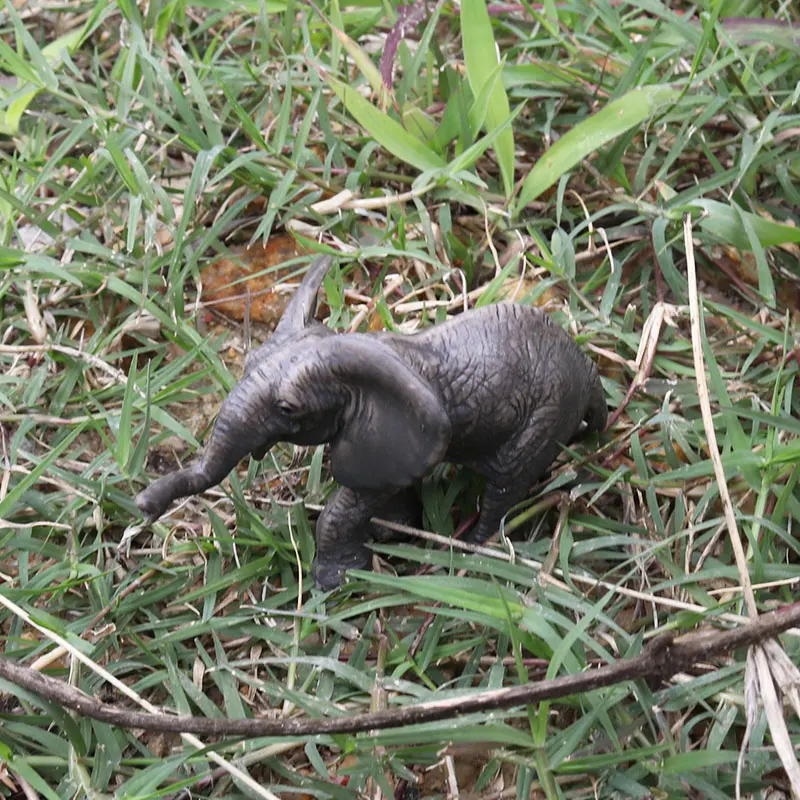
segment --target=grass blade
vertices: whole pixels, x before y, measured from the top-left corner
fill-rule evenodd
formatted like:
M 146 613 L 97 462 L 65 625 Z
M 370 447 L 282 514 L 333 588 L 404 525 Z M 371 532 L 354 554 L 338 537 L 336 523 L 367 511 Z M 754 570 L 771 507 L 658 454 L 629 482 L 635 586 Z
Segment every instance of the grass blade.
M 3 41 L 0 45 L 0 60 L 4 60 L 21 81 L 27 77 L 28 82 L 38 84 L 29 88 L 22 83 L 18 84 L 12 92 L 7 88 L 0 86 L 0 101 L 13 97 L 5 110 L 0 110 L 0 134 L 17 135 L 22 116 L 32 101 L 42 89 L 44 81 L 7 45 Z M 64 52 L 73 53 L 83 37 L 83 28 L 66 34 L 43 48 L 41 53 L 49 69 L 54 72 L 61 64 Z
M 354 40 L 341 30 L 331 23 L 329 23 L 334 34 L 341 43 L 369 84 L 372 90 L 377 96 L 380 108 L 385 109 L 389 104 L 391 97 L 391 85 L 385 85 L 380 72 L 368 54 Z
M 348 110 L 362 127 L 380 144 L 399 159 L 421 171 L 440 169 L 445 166 L 444 161 L 432 150 L 414 136 L 406 131 L 399 123 L 365 99 L 355 90 L 328 75 L 326 80 Z
M 674 101 L 680 96 L 680 92 L 668 86 L 657 85 L 637 88 L 609 104 L 601 110 L 572 128 L 545 152 L 525 179 L 516 207 L 517 214 L 556 182 L 564 174 L 586 157 L 608 142 L 651 117 L 661 106 Z
M 669 210 L 681 213 L 695 207 L 701 208 L 705 213 L 698 222 L 701 228 L 723 241 L 741 250 L 753 250 L 752 241 L 748 232 L 755 234 L 761 246 L 765 247 L 800 243 L 800 228 L 774 222 L 761 216 L 719 201 L 706 198 L 692 200 L 689 205 Z M 742 223 L 747 220 L 747 227 Z M 768 284 L 765 289 L 770 292 Z
M 461 25 L 464 55 L 469 83 L 476 98 L 480 96 L 485 84 L 491 79 L 500 61 L 485 0 L 463 0 L 461 7 Z M 514 182 L 514 141 L 513 130 L 509 128 L 500 135 L 495 143 L 494 148 L 500 169 L 505 193 L 510 197 Z M 502 81 L 497 81 L 488 98 L 486 110 L 486 126 L 490 129 L 496 129 L 510 117 L 510 107 L 508 97 Z

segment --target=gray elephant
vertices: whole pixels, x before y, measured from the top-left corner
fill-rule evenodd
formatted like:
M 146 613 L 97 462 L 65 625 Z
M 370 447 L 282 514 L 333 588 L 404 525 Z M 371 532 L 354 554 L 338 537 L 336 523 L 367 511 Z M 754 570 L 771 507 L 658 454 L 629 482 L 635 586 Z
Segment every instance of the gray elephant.
M 203 492 L 222 481 L 247 454 L 261 460 L 275 443 L 283 441 L 305 446 L 330 443 L 331 472 L 340 485 L 319 516 L 316 528 L 317 551 L 313 571 L 317 586 L 325 590 L 338 586 L 346 569 L 369 567 L 371 554 L 365 544 L 372 531 L 370 520 L 407 495 L 408 489 L 442 460 L 468 466 L 487 479 L 481 510 L 472 538 L 480 543 L 493 534 L 510 508 L 522 500 L 535 481 L 545 473 L 564 445 L 585 433 L 603 430 L 607 418 L 606 399 L 595 367 L 570 336 L 538 309 L 517 304 L 488 305 L 409 336 L 385 332 L 338 334 L 314 320 L 318 291 L 333 259 L 324 256 L 312 264 L 270 339 L 247 356 L 243 377 L 224 401 L 201 459 L 183 470 L 161 477 L 138 495 L 135 502 L 149 523 L 161 516 L 174 499 Z

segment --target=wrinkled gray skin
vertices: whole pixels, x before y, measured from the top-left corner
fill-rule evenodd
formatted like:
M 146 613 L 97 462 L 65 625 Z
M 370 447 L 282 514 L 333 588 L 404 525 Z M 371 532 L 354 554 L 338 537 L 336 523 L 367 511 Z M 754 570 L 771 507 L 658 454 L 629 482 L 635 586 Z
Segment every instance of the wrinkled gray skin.
M 441 461 L 463 464 L 486 477 L 486 487 L 473 539 L 482 542 L 498 529 L 504 515 L 546 471 L 564 445 L 584 433 L 602 430 L 608 417 L 604 395 L 594 364 L 580 351 L 573 339 L 536 308 L 512 304 L 492 305 L 466 312 L 443 324 L 407 336 L 388 333 L 337 334 L 314 320 L 317 292 L 332 261 L 328 256 L 313 262 L 271 338 L 247 357 L 244 376 L 225 400 L 201 459 L 187 468 L 160 478 L 137 496 L 136 503 L 149 523 L 161 516 L 175 499 L 199 493 L 221 482 L 246 455 L 261 459 L 280 440 L 300 445 L 330 444 L 331 473 L 341 485 L 321 512 L 316 528 L 317 556 L 312 570 L 318 587 L 329 590 L 339 584 L 346 569 L 369 567 L 370 555 L 364 543 L 375 530 L 368 520 L 385 513 L 411 521 L 408 489 Z

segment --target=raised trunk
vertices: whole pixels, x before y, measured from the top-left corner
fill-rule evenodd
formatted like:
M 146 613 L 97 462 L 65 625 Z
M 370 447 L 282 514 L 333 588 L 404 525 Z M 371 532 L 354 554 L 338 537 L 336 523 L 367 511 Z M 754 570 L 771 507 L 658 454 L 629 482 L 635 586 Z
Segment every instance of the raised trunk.
M 201 493 L 222 482 L 244 457 L 254 452 L 261 458 L 276 441 L 270 437 L 261 438 L 252 408 L 254 404 L 252 381 L 244 381 L 236 386 L 223 404 L 201 459 L 185 469 L 161 477 L 140 493 L 134 500 L 148 523 L 158 519 L 175 499 Z
M 177 499 L 201 493 L 218 484 L 232 471 L 243 457 L 248 454 L 247 450 L 229 447 L 221 454 L 218 449 L 204 455 L 200 461 L 180 471 L 163 476 L 150 485 L 137 496 L 135 502 L 149 524 L 162 516 L 172 502 Z

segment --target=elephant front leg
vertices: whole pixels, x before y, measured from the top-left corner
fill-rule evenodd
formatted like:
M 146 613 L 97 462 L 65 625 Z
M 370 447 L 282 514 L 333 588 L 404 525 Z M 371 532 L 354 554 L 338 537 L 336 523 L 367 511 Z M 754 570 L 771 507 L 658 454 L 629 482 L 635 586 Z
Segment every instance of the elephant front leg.
M 371 553 L 365 544 L 371 533 L 370 521 L 383 508 L 393 493 L 384 491 L 356 491 L 343 487 L 335 492 L 321 513 L 316 526 L 316 557 L 312 566 L 312 573 L 317 587 L 323 590 L 329 590 L 339 586 L 347 569 L 369 568 L 371 561 Z

